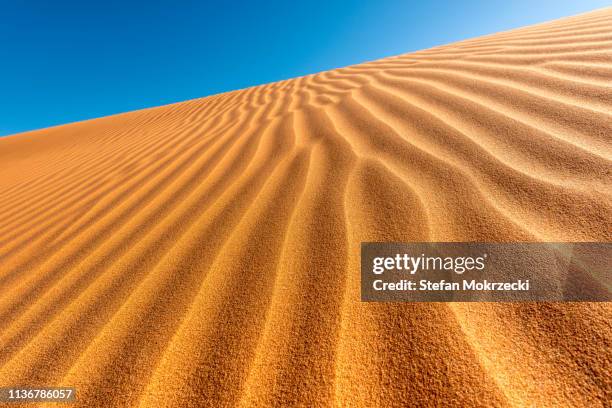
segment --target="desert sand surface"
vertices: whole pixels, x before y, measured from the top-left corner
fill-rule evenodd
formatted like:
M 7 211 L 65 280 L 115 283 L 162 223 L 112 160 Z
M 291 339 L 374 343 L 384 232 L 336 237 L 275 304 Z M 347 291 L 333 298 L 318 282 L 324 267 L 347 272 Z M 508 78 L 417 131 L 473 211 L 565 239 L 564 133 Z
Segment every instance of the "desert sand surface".
M 362 64 L 171 105 L 0 138 L 0 385 L 77 386 L 78 407 L 391 406 L 609 407 L 612 396 L 612 306 L 608 303 L 360 303 L 360 242 L 365 241 L 612 241 L 612 12 L 608 9 Z

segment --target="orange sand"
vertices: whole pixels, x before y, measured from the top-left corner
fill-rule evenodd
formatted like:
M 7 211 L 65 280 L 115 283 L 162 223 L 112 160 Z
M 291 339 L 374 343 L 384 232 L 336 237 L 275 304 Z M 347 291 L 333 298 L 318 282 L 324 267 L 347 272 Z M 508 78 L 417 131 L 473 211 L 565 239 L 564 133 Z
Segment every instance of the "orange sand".
M 592 13 L 409 54 L 177 104 L 0 138 L 0 385 L 61 385 L 78 387 L 78 407 L 162 407 L 299 405 L 304 406 L 609 406 L 612 395 L 612 307 L 608 304 L 368 304 L 359 302 L 359 247 L 361 241 L 610 241 L 612 237 L 612 8 Z

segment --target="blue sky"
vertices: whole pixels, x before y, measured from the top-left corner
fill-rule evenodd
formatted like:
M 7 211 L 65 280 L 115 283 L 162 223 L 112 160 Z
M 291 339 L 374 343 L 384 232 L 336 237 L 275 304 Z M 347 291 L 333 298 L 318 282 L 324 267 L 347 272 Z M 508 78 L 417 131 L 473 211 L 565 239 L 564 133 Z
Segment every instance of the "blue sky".
M 144 1 L 56 1 L 0 0 L 0 136 L 35 129 L 180 101 L 302 75 L 412 51 L 575 14 L 607 6 L 608 1 L 424 1 L 272 1 L 266 2 Z

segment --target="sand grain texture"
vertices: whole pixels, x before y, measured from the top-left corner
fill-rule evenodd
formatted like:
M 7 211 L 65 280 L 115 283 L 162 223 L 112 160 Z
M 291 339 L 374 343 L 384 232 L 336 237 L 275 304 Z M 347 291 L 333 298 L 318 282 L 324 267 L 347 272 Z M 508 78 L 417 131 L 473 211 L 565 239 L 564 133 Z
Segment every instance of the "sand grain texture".
M 361 241 L 610 241 L 612 237 L 612 8 L 391 58 L 176 104 L 0 138 L 0 385 L 61 385 L 78 387 L 78 407 L 321 406 L 563 406 L 604 407 L 612 401 L 612 309 L 609 304 L 375 304 L 359 302 L 359 249 Z

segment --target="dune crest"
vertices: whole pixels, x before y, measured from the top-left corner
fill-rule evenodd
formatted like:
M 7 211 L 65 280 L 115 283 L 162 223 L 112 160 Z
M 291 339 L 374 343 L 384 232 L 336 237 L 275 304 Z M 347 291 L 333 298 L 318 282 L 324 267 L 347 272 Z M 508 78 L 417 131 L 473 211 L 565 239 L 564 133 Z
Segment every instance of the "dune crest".
M 298 406 L 606 406 L 612 396 L 612 309 L 609 304 L 398 304 L 361 303 L 359 299 L 359 249 L 361 241 L 612 241 L 612 8 L 582 15 L 335 70 L 190 101 L 0 138 L 0 385 L 73 385 L 79 390 L 76 406 L 99 407 Z

